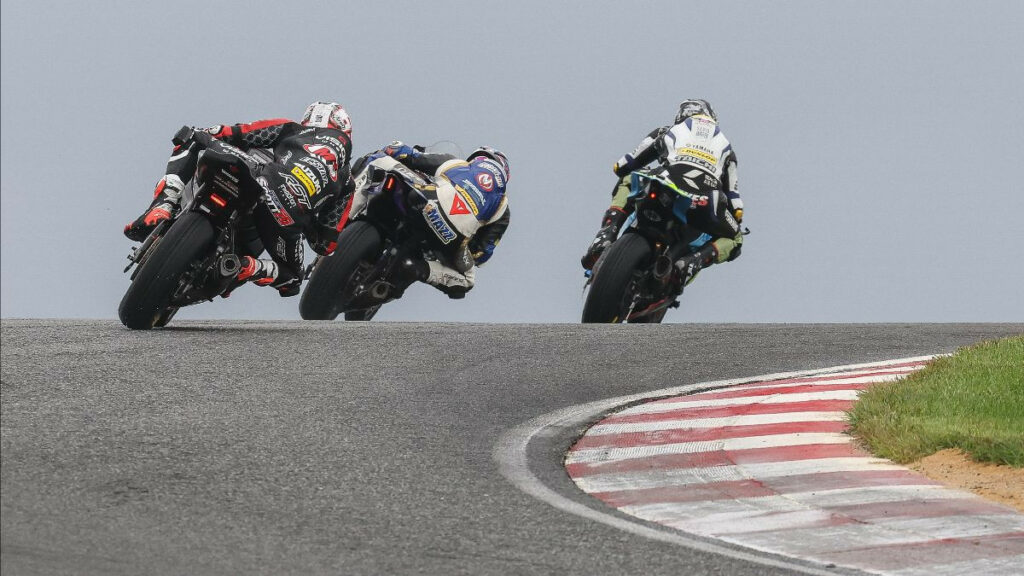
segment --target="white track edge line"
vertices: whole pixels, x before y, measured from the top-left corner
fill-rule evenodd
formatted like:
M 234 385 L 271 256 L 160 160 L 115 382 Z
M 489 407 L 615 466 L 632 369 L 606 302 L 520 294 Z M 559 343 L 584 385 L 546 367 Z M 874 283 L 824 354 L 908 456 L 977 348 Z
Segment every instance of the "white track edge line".
M 712 381 L 605 399 L 561 409 L 532 419 L 504 433 L 497 442 L 492 454 L 501 474 L 521 491 L 558 509 L 637 535 L 739 560 L 821 576 L 835 576 L 837 570 L 826 568 L 825 563 L 792 557 L 821 567 L 792 563 L 779 553 L 761 551 L 766 556 L 709 542 L 702 538 L 676 529 L 668 528 L 669 532 L 657 529 L 592 508 L 555 492 L 532 473 L 527 460 L 527 446 L 532 439 L 552 427 L 583 423 L 618 406 L 644 400 L 749 383 L 823 374 L 909 362 L 925 361 L 950 354 L 939 354 L 865 363 L 843 365 L 811 370 L 783 372 L 758 376 Z

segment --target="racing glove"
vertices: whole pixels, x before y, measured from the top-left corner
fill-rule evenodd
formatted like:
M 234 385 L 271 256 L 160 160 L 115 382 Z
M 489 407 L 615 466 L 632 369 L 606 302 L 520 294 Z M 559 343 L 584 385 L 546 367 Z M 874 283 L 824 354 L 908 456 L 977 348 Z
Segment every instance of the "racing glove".
M 397 160 L 402 160 L 410 157 L 414 158 L 418 156 L 419 152 L 415 149 L 401 142 L 396 140 L 383 149 L 385 154 Z

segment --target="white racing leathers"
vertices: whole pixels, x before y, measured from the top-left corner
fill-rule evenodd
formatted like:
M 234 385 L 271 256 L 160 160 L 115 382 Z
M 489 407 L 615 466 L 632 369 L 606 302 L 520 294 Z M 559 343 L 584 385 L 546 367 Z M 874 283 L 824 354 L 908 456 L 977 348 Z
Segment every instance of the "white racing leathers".
M 437 200 L 429 202 L 424 208 L 424 216 L 442 243 L 459 242 L 452 255 L 453 268 L 440 261 L 429 261 L 430 272 L 426 281 L 435 286 L 458 287 L 468 290 L 474 286 L 477 265 L 469 249 L 469 243 L 482 228 L 501 219 L 508 209 L 504 193 L 505 187 L 489 161 L 467 163 L 456 158 L 445 162 L 436 170 L 434 181 L 437 187 Z M 456 233 L 455 239 L 446 229 L 445 223 L 449 223 Z M 436 210 L 442 214 L 440 221 L 431 213 Z
M 689 223 L 696 228 L 715 237 L 716 260 L 721 261 L 734 258 L 740 254 L 737 248 L 742 242 L 739 222 L 742 218 L 743 203 L 737 191 L 736 157 L 731 145 L 715 120 L 708 116 L 698 115 L 687 118 L 681 123 L 652 131 L 633 152 L 622 157 L 616 164 L 614 169 L 620 180 L 614 193 L 612 209 L 625 210 L 630 191 L 628 174 L 660 158 L 673 174 L 673 178 L 683 178 L 693 187 L 718 190 L 719 194 L 710 194 L 708 206 L 691 208 Z
M 661 157 L 669 164 L 682 164 L 697 167 L 715 179 L 715 187 L 725 192 L 732 211 L 742 210 L 743 204 L 738 192 L 736 157 L 731 145 L 715 120 L 707 116 L 699 115 L 685 119 L 682 123 L 656 130 L 649 134 L 631 154 L 627 154 L 618 161 L 614 169 L 617 176 L 624 177 L 634 170 L 640 168 Z
M 507 217 L 507 204 L 504 194 L 505 184 L 491 169 L 487 162 L 470 162 L 454 159 L 443 162 L 429 181 L 420 174 L 390 157 L 381 157 L 370 163 L 373 168 L 401 173 L 409 181 L 428 186 L 433 183 L 434 197 L 429 198 L 422 209 L 424 219 L 444 247 L 444 261 L 428 260 L 429 272 L 426 282 L 437 287 L 455 287 L 467 290 L 474 286 L 477 265 L 469 246 L 475 235 L 483 228 Z M 366 181 L 371 170 L 367 169 L 360 174 L 356 181 L 356 193 L 351 210 L 352 217 L 357 216 L 365 210 L 370 194 L 375 188 Z

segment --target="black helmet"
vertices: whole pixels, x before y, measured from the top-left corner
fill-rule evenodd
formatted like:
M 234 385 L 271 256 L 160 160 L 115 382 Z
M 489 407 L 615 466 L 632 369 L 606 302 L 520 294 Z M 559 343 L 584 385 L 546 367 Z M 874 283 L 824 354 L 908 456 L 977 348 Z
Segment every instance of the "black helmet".
M 717 117 L 708 101 L 701 99 L 686 99 L 680 105 L 679 110 L 675 119 L 675 124 L 680 124 L 686 119 L 698 115 L 703 115 L 708 116 L 717 122 Z

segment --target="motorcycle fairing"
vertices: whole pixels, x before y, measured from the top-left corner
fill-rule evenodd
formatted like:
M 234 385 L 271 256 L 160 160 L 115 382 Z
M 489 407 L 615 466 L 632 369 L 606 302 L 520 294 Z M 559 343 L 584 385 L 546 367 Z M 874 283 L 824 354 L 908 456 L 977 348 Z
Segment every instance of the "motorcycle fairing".
M 678 187 L 669 177 L 667 171 L 662 170 L 657 172 L 645 171 L 635 171 L 631 174 L 630 189 L 630 198 L 636 198 L 646 194 L 651 182 L 655 182 L 677 193 L 673 206 L 673 213 L 682 223 L 687 223 L 687 214 L 694 200 L 697 196 Z M 702 233 L 688 244 L 695 249 L 702 247 L 714 238 L 708 233 Z M 625 223 L 621 228 L 623 231 L 635 225 L 636 217 L 635 211 L 630 214 Z

